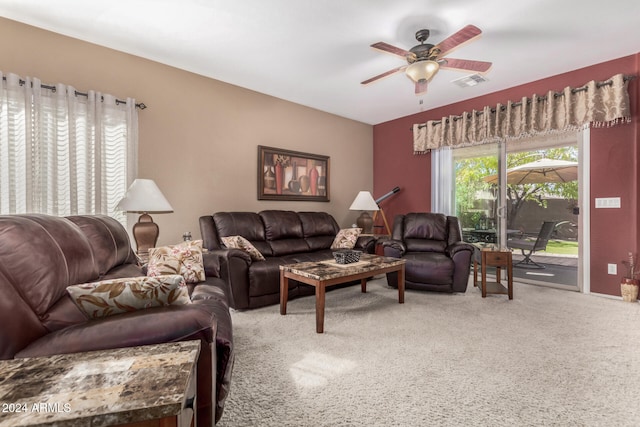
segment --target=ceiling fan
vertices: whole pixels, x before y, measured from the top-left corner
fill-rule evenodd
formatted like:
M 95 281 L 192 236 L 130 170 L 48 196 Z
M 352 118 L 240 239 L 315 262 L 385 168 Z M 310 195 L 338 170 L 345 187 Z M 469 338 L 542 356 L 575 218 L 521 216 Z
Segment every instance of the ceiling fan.
M 404 70 L 406 74 L 415 84 L 415 94 L 421 94 L 426 92 L 428 83 L 440 68 L 481 73 L 488 71 L 492 64 L 491 62 L 449 58 L 443 58 L 462 44 L 476 39 L 482 32 L 477 26 L 468 25 L 436 45 L 424 43 L 428 38 L 431 31 L 423 28 L 415 33 L 416 40 L 421 43 L 413 47 L 408 51 L 388 44 L 384 42 L 379 42 L 371 45 L 373 48 L 405 58 L 408 64 L 391 70 L 361 82 L 361 84 L 365 85 L 382 78 Z

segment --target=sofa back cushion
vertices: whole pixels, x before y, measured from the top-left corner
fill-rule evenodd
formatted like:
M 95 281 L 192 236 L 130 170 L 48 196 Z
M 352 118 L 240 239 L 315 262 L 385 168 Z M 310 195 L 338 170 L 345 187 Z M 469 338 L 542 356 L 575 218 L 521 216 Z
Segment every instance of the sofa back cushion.
M 325 212 L 298 212 L 301 223 L 304 237 L 309 247 L 312 251 L 330 248 L 333 241 L 340 229 L 333 216 Z
M 410 213 L 405 215 L 404 220 L 403 239 L 408 251 L 431 252 L 443 252 L 448 244 L 448 228 L 447 219 L 445 215 L 437 213 Z
M 280 256 L 294 253 L 309 252 L 309 246 L 305 240 L 301 221 L 297 213 L 292 211 L 272 210 L 266 210 L 259 213 L 264 224 L 266 238 L 272 250 L 273 256 Z
M 126 230 L 116 219 L 103 215 L 66 216 L 66 218 L 78 226 L 82 231 L 88 240 L 96 262 L 99 275 L 103 276 L 113 268 L 125 264 L 131 264 L 136 263 L 136 258 L 131 248 L 131 244 Z
M 238 235 L 243 237 L 249 241 L 257 250 L 265 256 L 273 256 L 271 246 L 266 242 L 265 229 L 261 216 L 253 212 L 218 212 L 213 215 L 214 222 L 219 238 Z
M 12 215 L 0 217 L 0 234 L 2 241 L 0 248 L 0 294 L 2 294 L 0 310 L 0 354 L 3 358 L 10 357 L 31 342 L 47 332 L 41 321 L 46 319 L 48 310 L 62 297 L 66 295 L 66 286 L 95 280 L 99 275 L 89 241 L 80 228 L 66 218 L 35 214 L 27 215 Z

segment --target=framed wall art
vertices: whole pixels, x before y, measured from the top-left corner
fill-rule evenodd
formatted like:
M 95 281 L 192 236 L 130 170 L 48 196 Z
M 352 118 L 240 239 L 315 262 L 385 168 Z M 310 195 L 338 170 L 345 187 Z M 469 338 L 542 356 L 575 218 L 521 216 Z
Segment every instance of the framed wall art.
M 258 146 L 258 200 L 316 201 L 329 202 L 329 157 L 325 156 L 263 146 Z

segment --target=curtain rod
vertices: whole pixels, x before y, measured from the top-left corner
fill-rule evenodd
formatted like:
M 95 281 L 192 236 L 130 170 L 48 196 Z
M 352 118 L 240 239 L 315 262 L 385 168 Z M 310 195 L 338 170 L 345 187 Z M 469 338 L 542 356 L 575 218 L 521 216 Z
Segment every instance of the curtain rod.
M 50 90 L 55 93 L 57 89 L 56 87 L 51 85 L 41 84 L 41 88 L 45 89 Z M 135 104 L 135 107 L 143 110 L 147 108 L 147 107 L 144 103 L 140 102 Z M 81 96 L 88 97 L 88 93 L 79 92 L 78 90 L 74 91 L 74 96 Z M 126 104 L 128 102 L 122 100 L 116 99 L 116 105 L 122 104 Z M 23 85 L 27 82 L 23 79 L 19 79 L 19 84 Z M 6 81 L 6 76 L 3 76 L 2 80 Z M 104 97 L 102 95 L 100 100 L 104 101 Z M 33 87 L 33 83 L 32 84 Z
M 613 80 L 609 80 L 604 82 L 597 82 L 595 87 L 599 88 L 603 86 L 608 86 L 613 84 Z M 571 89 L 572 94 L 588 90 L 588 88 L 585 84 L 585 86 Z M 626 82 L 634 79 L 637 77 L 634 75 L 625 75 L 622 79 Z M 557 98 L 561 96 L 564 96 L 564 92 L 554 92 L 553 97 Z M 463 118 L 463 114 L 458 116 L 454 116 L 452 120 L 456 121 Z M 547 95 L 539 97 L 537 102 L 547 100 Z M 518 106 L 522 105 L 522 101 L 521 101 L 510 104 L 513 106 Z M 436 121 L 432 121 L 432 125 L 440 124 L 443 120 L 438 120 Z M 484 111 L 476 111 L 476 117 L 484 113 Z M 425 124 L 418 125 L 419 129 L 426 127 L 426 122 Z M 507 110 L 505 105 L 501 106 L 501 111 Z M 490 112 L 494 113 L 496 112 L 496 108 L 491 108 Z M 467 113 L 467 118 L 471 118 L 473 113 Z M 529 104 L 533 101 L 529 98 L 527 98 L 527 104 Z M 413 127 L 408 129 L 413 132 Z M 450 119 L 446 119 L 447 123 Z

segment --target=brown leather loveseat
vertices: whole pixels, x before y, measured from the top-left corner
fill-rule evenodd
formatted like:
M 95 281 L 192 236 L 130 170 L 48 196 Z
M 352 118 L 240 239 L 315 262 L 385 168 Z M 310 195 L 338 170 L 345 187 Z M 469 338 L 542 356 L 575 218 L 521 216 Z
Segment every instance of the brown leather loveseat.
M 383 242 L 385 256 L 405 259 L 405 286 L 409 289 L 448 292 L 465 292 L 468 284 L 471 259 L 474 250 L 473 246 L 462 241 L 462 231 L 457 217 L 436 213 L 409 213 L 405 215 L 397 215 L 394 219 L 392 239 Z M 397 287 L 397 273 L 387 273 L 387 279 L 390 286 Z
M 336 221 L 330 214 L 323 212 L 298 212 L 279 210 L 266 210 L 258 213 L 250 212 L 219 212 L 213 215 L 200 217 L 200 228 L 204 247 L 221 257 L 221 277 L 228 281 L 230 290 L 229 299 L 230 306 L 235 309 L 250 309 L 279 303 L 280 291 L 280 265 L 301 262 L 326 260 L 332 258 L 331 246 L 340 229 Z M 245 252 L 239 249 L 228 249 L 222 244 L 221 237 L 243 236 L 264 256 L 264 260 L 254 260 Z M 305 295 L 313 295 L 314 291 L 312 287 L 290 280 L 289 298 Z M 355 248 L 372 254 L 375 249 L 375 239 L 371 236 L 359 236 Z
M 35 214 L 0 216 L 0 359 L 40 356 L 135 346 L 189 340 L 201 340 L 201 348 L 197 369 L 198 406 L 197 410 L 198 426 L 211 426 L 222 414 L 224 400 L 228 392 L 233 360 L 232 332 L 224 281 L 219 278 L 219 264 L 216 256 L 203 254 L 206 281 L 188 285 L 192 303 L 150 308 L 88 320 L 74 303 L 66 290 L 66 286 L 108 279 L 144 276 L 143 270 L 137 265 L 125 228 L 114 219 L 106 216 L 72 216 L 67 218 Z

